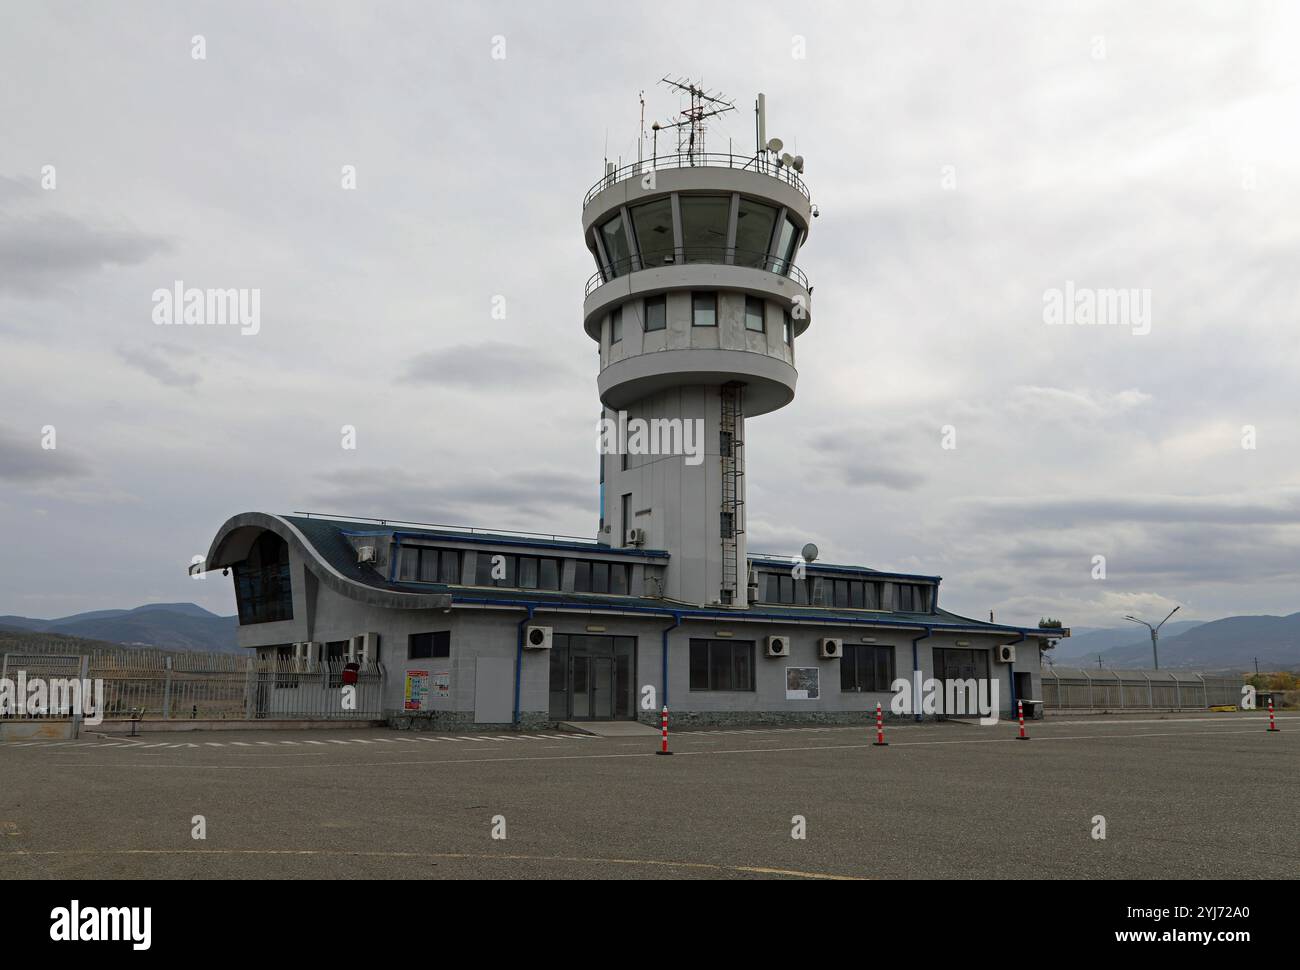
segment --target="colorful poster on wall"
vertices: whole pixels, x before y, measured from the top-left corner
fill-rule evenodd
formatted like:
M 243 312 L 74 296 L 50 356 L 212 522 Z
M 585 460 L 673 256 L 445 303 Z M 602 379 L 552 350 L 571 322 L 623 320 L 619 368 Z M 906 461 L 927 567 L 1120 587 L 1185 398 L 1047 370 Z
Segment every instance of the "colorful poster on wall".
M 404 698 L 404 709 L 410 711 L 417 711 L 425 709 L 429 680 L 429 670 L 407 670 L 405 675 Z
M 786 667 L 785 671 L 786 675 L 786 700 L 810 700 L 819 698 L 819 679 L 820 669 L 816 667 Z
M 445 671 L 434 674 L 432 683 L 433 695 L 436 698 L 445 698 L 449 697 L 450 687 L 450 672 Z

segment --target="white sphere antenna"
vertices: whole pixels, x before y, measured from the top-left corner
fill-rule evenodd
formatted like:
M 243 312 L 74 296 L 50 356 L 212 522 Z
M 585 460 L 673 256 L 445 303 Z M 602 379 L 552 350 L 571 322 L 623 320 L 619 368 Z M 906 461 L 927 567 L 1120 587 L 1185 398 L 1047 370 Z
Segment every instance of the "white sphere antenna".
M 819 554 L 818 547 L 812 543 L 807 543 L 800 552 L 805 561 L 810 563 L 816 560 Z
M 780 138 L 774 137 L 767 142 L 767 150 L 775 154 L 780 153 L 784 146 L 783 142 Z

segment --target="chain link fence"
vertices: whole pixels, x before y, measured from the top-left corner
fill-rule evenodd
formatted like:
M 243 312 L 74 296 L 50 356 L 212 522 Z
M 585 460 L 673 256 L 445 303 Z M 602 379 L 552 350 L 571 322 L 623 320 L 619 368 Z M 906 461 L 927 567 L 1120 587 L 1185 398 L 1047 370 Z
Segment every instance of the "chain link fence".
M 1044 706 L 1046 710 L 1109 712 L 1138 711 L 1183 711 L 1204 710 L 1218 706 L 1238 706 L 1242 699 L 1243 676 L 1206 675 L 1189 671 L 1095 669 L 1048 666 L 1042 672 Z

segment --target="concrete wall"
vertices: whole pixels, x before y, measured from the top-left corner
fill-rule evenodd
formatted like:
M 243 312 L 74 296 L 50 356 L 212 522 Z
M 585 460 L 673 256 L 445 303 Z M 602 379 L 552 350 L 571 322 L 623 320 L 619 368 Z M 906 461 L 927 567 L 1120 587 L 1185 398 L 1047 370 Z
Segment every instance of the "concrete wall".
M 741 721 L 810 721 L 865 718 L 878 701 L 889 709 L 890 693 L 840 692 L 839 661 L 818 658 L 818 639 L 832 635 L 857 644 L 864 635 L 893 648 L 895 677 L 911 677 L 913 631 L 894 631 L 849 625 L 739 622 L 727 618 L 689 621 L 670 633 L 668 701 L 675 717 L 706 723 Z M 477 723 L 475 708 L 486 696 L 513 706 L 514 676 L 518 625 L 525 615 L 522 609 L 405 610 L 366 604 L 313 583 L 293 561 L 295 612 L 293 621 L 241 628 L 241 642 L 255 640 L 268 645 L 306 640 L 337 641 L 369 632 L 379 633 L 379 659 L 387 673 L 380 707 L 395 714 L 401 712 L 407 669 L 449 674 L 449 688 L 445 698 L 430 691 L 426 707 L 436 715 L 430 726 L 462 727 Z M 637 637 L 637 687 L 654 685 L 657 705 L 663 704 L 661 633 L 672 619 L 659 616 L 574 615 L 539 611 L 533 622 L 552 627 L 557 633 L 586 634 L 588 624 L 600 624 L 605 635 Z M 755 641 L 755 692 L 706 692 L 689 690 L 689 641 L 693 638 L 718 639 L 718 631 L 731 632 L 733 641 Z M 525 727 L 549 723 L 549 651 L 524 650 L 519 704 Z M 1031 673 L 1033 698 L 1043 696 L 1037 641 L 1019 642 L 1015 667 L 991 662 L 990 669 L 998 681 L 1000 706 L 1005 717 L 1013 713 L 1011 670 Z M 990 649 L 1009 640 L 1008 635 L 941 634 L 918 641 L 917 654 L 924 677 L 933 676 L 935 647 Z M 815 700 L 786 699 L 785 667 L 817 667 L 820 671 L 820 696 Z M 409 635 L 448 630 L 451 646 L 449 658 L 407 660 Z M 769 634 L 791 637 L 789 658 L 766 658 L 764 645 Z M 491 683 L 479 683 L 481 659 L 501 661 Z M 682 516 L 676 525 L 684 531 L 704 527 Z M 715 521 L 709 541 L 717 541 Z

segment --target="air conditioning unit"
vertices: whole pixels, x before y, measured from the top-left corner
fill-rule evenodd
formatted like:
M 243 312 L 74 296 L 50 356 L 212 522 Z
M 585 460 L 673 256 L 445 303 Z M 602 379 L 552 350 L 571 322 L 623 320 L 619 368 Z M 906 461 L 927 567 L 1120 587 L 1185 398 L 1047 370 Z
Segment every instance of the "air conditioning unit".
M 526 649 L 547 650 L 552 649 L 553 628 L 548 626 L 530 625 L 525 628 L 524 645 Z
M 295 669 L 299 672 L 311 672 L 315 670 L 318 657 L 318 643 L 313 641 L 301 642 L 293 644 Z
M 354 662 L 364 666 L 374 663 L 378 656 L 378 633 L 367 633 L 350 638 L 347 656 L 347 662 Z
M 648 538 L 646 529 L 642 528 L 631 528 L 628 532 L 628 540 L 631 545 L 636 546 L 644 546 Z
M 1016 658 L 1016 650 L 1014 645 L 1010 644 L 1003 644 L 996 647 L 995 654 L 996 660 L 1001 663 L 1014 663 Z
M 843 641 L 839 638 L 834 638 L 824 637 L 820 639 L 819 648 L 819 656 L 823 659 L 830 659 L 841 658 L 843 655 Z
M 357 562 L 360 564 L 374 564 L 377 560 L 377 551 L 375 546 L 371 545 L 361 546 L 357 548 Z
M 767 637 L 766 654 L 769 657 L 789 657 L 790 647 L 789 637 L 772 635 Z

